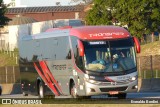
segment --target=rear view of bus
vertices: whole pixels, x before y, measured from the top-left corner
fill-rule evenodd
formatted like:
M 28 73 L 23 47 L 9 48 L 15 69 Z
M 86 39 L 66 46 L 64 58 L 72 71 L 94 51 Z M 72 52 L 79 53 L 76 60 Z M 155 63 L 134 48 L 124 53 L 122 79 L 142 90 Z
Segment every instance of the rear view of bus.
M 75 60 L 76 64 L 79 68 L 80 69 L 85 72 L 84 79 L 85 87 L 87 96 L 103 94 L 109 94 L 109 96 L 116 96 L 119 98 L 126 98 L 127 93 L 130 92 L 137 92 L 138 84 L 138 77 L 136 59 L 136 57 L 135 46 L 138 54 L 140 51 L 140 47 L 139 42 L 137 38 L 131 36 L 128 31 L 123 28 L 120 27 L 106 26 L 95 27 L 97 26 L 94 27 L 87 27 L 84 29 L 80 29 L 76 32 L 74 32 L 70 35 L 76 35 L 70 38 L 72 38 L 72 43 L 77 40 L 78 42 L 79 53 L 79 57 L 76 57 Z M 72 46 L 73 50 L 75 49 Z

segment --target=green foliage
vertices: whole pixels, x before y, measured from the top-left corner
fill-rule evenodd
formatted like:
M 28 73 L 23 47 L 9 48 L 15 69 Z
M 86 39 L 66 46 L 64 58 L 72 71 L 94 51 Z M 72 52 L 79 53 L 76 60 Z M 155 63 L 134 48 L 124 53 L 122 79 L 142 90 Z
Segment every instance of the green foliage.
M 94 4 L 93 8 L 89 11 L 87 16 L 86 17 L 86 21 L 88 25 L 108 25 L 112 24 L 112 15 L 111 11 L 109 11 L 106 7 L 105 9 L 107 0 L 95 0 L 94 3 Z
M 2 49 L 1 51 L 0 49 L 0 67 L 9 66 L 17 66 L 18 64 L 19 55 L 19 51 L 18 48 L 15 48 L 14 51 L 6 51 Z
M 6 51 L 0 50 L 0 67 L 4 66 L 8 66 L 17 65 L 16 63 L 16 59 L 17 61 L 18 63 L 18 59 L 17 60 L 16 57 L 18 58 L 19 55 L 18 52 L 18 50 L 12 51 L 13 52 L 9 51 Z
M 7 4 L 6 6 L 3 2 L 3 0 L 0 0 L 0 27 L 2 27 L 8 23 L 10 19 L 7 17 L 5 17 L 5 14 L 7 10 Z
M 90 25 L 109 25 L 113 24 L 123 26 L 127 26 L 130 33 L 134 36 L 140 37 L 144 34 L 150 34 L 151 32 L 158 31 L 158 27 L 160 24 L 160 0 L 94 0 L 94 5 L 91 10 L 87 13 L 86 20 L 87 24 Z

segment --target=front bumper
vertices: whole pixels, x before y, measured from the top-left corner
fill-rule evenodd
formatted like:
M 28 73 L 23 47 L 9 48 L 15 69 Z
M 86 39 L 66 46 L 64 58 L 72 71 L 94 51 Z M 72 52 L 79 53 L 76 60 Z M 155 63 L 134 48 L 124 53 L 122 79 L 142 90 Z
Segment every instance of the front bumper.
M 136 80 L 134 81 L 126 84 L 116 85 L 118 84 L 103 85 L 99 85 L 90 83 L 86 81 L 85 84 L 86 88 L 85 86 L 86 94 L 88 96 L 94 95 L 109 94 L 110 92 L 111 91 L 118 91 L 118 93 L 124 93 L 137 92 L 138 90 L 137 86 L 138 84 L 138 80 Z

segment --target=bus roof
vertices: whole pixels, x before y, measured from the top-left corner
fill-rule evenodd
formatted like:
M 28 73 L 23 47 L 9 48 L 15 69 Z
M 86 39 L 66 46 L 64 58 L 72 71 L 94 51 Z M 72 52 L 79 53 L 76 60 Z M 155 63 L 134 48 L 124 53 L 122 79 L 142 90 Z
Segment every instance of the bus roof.
M 70 35 L 72 36 L 76 36 L 81 39 L 91 40 L 106 39 L 115 39 L 126 38 L 130 36 L 130 33 L 125 29 L 121 27 L 115 26 L 85 26 L 81 27 L 77 27 L 70 29 Z
M 72 35 L 70 36 L 75 36 L 79 38 L 79 39 L 86 40 L 96 40 L 111 39 L 115 39 L 126 38 L 130 36 L 130 33 L 125 29 L 121 27 L 113 26 L 80 26 L 82 27 L 78 27 L 70 28 L 72 27 L 60 28 L 52 28 L 48 30 L 45 32 L 38 34 L 31 35 L 25 36 L 24 36 L 22 40 L 26 40 L 39 39 L 55 37 L 69 36 Z

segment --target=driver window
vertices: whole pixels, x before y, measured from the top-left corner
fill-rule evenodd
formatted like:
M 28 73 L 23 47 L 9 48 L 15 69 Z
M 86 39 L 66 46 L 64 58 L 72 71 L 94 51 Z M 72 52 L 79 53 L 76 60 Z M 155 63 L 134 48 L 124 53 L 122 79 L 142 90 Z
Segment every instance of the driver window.
M 79 40 L 77 38 L 73 36 L 72 38 L 71 36 L 72 46 L 74 55 L 75 61 L 76 64 L 79 69 L 84 70 L 82 57 L 80 56 L 79 55 L 78 48 L 78 44 L 77 40 Z

